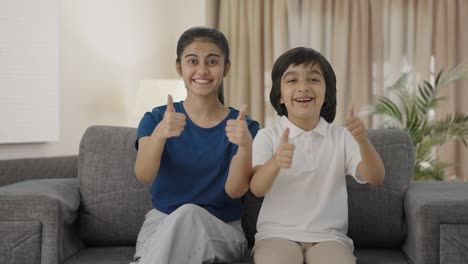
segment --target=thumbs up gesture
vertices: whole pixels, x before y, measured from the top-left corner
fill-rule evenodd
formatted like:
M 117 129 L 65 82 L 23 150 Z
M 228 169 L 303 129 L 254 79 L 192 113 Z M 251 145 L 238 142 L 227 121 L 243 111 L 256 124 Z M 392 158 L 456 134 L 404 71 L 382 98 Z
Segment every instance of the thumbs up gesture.
M 185 127 L 186 121 L 186 117 L 184 114 L 176 112 L 173 103 L 172 95 L 168 95 L 167 106 L 166 110 L 163 117 L 163 120 L 156 126 L 154 134 L 159 138 L 164 140 L 172 137 L 176 137 L 180 136 Z
M 285 129 L 280 139 L 280 142 L 274 155 L 275 160 L 278 167 L 283 168 L 289 168 L 291 167 L 293 155 L 295 147 L 293 144 L 289 143 L 289 128 L 285 128 Z
M 235 119 L 231 119 L 227 121 L 226 130 L 226 135 L 231 143 L 238 145 L 239 147 L 249 145 L 252 141 L 252 137 L 249 130 L 248 131 L 247 123 L 245 119 L 245 115 L 248 107 L 244 104 L 241 108 L 238 117 Z
M 366 142 L 368 139 L 367 130 L 364 125 L 361 119 L 360 119 L 354 115 L 354 104 L 351 104 L 348 109 L 346 120 L 346 127 L 353 137 L 357 142 L 359 144 Z

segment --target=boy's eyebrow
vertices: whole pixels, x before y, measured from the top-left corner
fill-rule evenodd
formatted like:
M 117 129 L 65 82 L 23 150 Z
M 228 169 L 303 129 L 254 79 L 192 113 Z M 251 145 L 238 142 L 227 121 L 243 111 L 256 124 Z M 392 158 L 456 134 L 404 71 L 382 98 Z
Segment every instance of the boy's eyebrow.
M 309 73 L 315 73 L 319 75 L 323 78 L 323 77 L 322 73 L 318 70 L 317 69 L 313 69 L 308 72 Z
M 297 72 L 295 71 L 288 71 L 284 73 L 282 78 L 284 78 L 288 76 L 289 75 L 297 75 Z
M 308 71 L 307 74 L 317 74 L 321 76 L 323 79 L 323 77 L 322 73 L 318 70 L 316 69 L 312 69 Z M 283 78 L 287 77 L 289 75 L 297 75 L 298 73 L 297 71 L 291 70 L 292 71 L 287 71 L 283 76 Z

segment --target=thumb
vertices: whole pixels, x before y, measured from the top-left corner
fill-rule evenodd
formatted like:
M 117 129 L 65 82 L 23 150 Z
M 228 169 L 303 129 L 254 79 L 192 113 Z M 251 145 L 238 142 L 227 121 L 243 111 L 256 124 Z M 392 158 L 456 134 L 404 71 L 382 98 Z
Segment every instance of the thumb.
M 175 109 L 173 103 L 173 99 L 171 95 L 169 93 L 167 101 L 167 106 L 166 111 L 171 112 L 175 112 Z
M 247 105 L 245 104 L 243 104 L 240 110 L 239 114 L 237 118 L 237 120 L 245 120 L 245 116 L 247 109 Z
M 289 128 L 285 128 L 285 129 L 281 137 L 281 139 L 280 143 L 289 143 Z
M 354 117 L 354 109 L 355 107 L 353 103 L 348 107 L 347 118 L 348 119 Z

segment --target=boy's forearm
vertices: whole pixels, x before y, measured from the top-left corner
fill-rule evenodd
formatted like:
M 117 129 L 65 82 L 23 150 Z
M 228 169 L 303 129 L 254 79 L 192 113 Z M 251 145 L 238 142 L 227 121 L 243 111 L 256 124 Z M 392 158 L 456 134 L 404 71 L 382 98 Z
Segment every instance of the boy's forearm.
M 247 192 L 252 175 L 253 172 L 252 167 L 252 148 L 250 144 L 249 146 L 239 147 L 237 153 L 233 158 L 231 162 L 228 175 L 225 186 L 225 189 L 229 196 L 233 198 L 237 198 L 241 196 Z
M 358 171 L 361 176 L 370 184 L 374 185 L 378 185 L 382 183 L 384 179 L 385 172 L 383 164 L 381 159 L 379 155 L 371 143 L 367 140 L 359 145 L 361 154 L 362 160 L 358 166 Z
M 276 163 L 276 161 L 272 158 L 263 165 L 256 167 L 250 183 L 250 188 L 253 194 L 258 197 L 262 197 L 269 191 L 279 172 L 280 168 Z

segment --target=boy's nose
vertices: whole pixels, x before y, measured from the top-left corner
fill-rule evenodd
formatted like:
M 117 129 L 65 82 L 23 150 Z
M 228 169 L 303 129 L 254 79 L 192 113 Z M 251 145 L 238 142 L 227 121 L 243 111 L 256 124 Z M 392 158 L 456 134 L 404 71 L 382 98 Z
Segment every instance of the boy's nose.
M 306 92 L 310 91 L 310 87 L 306 84 L 305 83 L 301 83 L 298 90 L 300 92 Z

